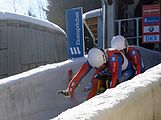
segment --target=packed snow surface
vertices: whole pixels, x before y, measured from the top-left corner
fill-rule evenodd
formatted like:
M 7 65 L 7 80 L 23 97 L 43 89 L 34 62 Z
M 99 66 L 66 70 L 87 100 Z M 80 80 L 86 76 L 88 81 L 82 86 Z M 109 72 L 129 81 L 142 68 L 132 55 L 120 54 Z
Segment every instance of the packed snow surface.
M 0 12 L 0 20 L 4 20 L 8 19 L 13 20 L 17 20 L 21 21 L 28 22 L 43 26 L 56 30 L 63 32 L 65 35 L 65 31 L 57 25 L 46 20 L 39 19 L 34 17 L 22 15 L 17 14 L 13 13 L 4 12 Z

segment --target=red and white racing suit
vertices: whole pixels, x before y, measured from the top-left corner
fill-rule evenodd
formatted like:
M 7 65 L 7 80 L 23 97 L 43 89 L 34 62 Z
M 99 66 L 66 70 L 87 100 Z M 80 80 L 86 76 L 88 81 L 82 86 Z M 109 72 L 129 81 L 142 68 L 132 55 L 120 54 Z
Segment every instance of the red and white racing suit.
M 129 60 L 124 60 L 125 58 L 123 54 L 120 51 L 116 50 L 108 50 L 107 53 L 108 62 L 103 65 L 99 68 L 96 69 L 94 74 L 91 79 L 92 87 L 88 94 L 87 99 L 89 99 L 96 95 L 97 93 L 98 84 L 99 78 L 98 76 L 107 75 L 108 77 L 110 73 L 111 77 L 110 88 L 114 88 L 117 84 L 130 78 L 131 76 L 132 78 L 133 72 L 131 68 L 130 68 L 131 66 L 129 62 L 127 61 Z M 78 71 L 76 75 L 75 75 L 69 83 L 68 86 L 67 90 L 68 90 L 70 95 L 71 97 L 74 93 L 75 88 L 76 88 L 79 83 L 83 78 L 92 68 L 88 62 L 87 60 L 81 67 Z M 125 62 L 128 62 L 128 63 L 125 64 Z M 123 70 L 124 72 L 124 73 L 122 72 Z M 127 73 L 126 71 L 127 69 Z M 124 74 L 124 78 L 123 76 Z
M 145 71 L 143 61 L 139 50 L 132 46 L 131 46 L 127 48 L 129 49 L 128 50 L 125 55 L 132 65 L 135 70 L 135 75 L 137 75 L 144 72 Z

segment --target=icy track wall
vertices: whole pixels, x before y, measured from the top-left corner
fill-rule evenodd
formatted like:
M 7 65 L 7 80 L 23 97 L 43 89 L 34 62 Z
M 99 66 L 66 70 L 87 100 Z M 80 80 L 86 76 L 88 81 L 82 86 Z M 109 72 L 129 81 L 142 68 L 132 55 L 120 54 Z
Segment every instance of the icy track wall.
M 68 70 L 72 68 L 73 72 L 75 73 L 83 62 L 87 59 L 83 57 L 83 58 L 65 61 L 57 64 L 53 64 L 39 67 L 35 69 L 13 76 L 0 80 L 0 120 L 48 120 L 56 117 L 55 119 L 61 118 L 65 120 L 86 119 L 99 119 L 99 120 L 110 117 L 110 120 L 114 119 L 121 120 L 132 120 L 131 118 L 139 117 L 136 120 L 143 120 L 148 118 L 157 120 L 158 116 L 160 116 L 160 112 L 161 104 L 160 106 L 161 95 L 161 91 L 160 87 L 161 85 L 160 81 L 161 77 L 161 64 L 155 67 L 138 76 L 132 80 L 119 85 L 114 89 L 107 90 L 107 92 L 88 101 L 72 109 L 68 110 L 67 109 L 73 107 L 85 101 L 86 97 L 80 95 L 74 98 L 64 98 L 64 96 L 56 94 L 57 90 L 66 88 L 68 83 L 68 78 L 67 74 Z M 149 68 L 160 63 L 161 61 L 161 54 L 147 50 L 143 49 L 143 58 L 145 63 L 147 63 L 146 68 Z M 88 80 L 88 75 L 81 84 L 82 89 Z M 66 110 L 68 111 L 63 113 L 57 118 L 56 116 Z M 69 113 L 69 111 L 74 111 L 74 113 Z M 75 113 L 76 110 L 79 113 Z M 146 58 L 148 54 L 148 59 Z M 79 90 L 75 92 L 80 92 Z
M 123 83 L 115 87 L 116 88 L 106 90 L 106 92 L 91 99 L 73 108 L 69 109 L 61 114 L 57 117 L 51 120 L 161 120 L 161 68 L 161 64 L 159 64 L 159 65 L 146 71 L 146 72 L 135 77 L 133 79 Z
M 72 60 L 67 60 L 67 61 L 56 64 L 47 65 L 45 66 L 41 66 L 37 68 L 17 75 L 6 78 L 0 80 L 0 120 L 48 120 L 55 117 L 57 115 L 69 108 L 75 106 L 81 102 L 84 101 L 83 97 L 72 100 L 70 99 L 65 99 L 64 96 L 56 94 L 57 90 L 64 89 L 68 88 L 67 87 L 68 81 L 68 70 L 72 68 L 73 72 L 75 72 L 86 59 L 87 58 L 83 58 Z

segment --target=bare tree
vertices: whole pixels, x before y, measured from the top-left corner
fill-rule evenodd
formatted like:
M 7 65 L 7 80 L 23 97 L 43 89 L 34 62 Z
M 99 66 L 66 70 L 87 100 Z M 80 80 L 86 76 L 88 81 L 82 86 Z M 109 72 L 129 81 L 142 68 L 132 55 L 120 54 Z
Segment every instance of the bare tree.
M 44 5 L 44 1 L 42 0 L 34 0 L 36 1 L 32 0 L 28 0 L 28 4 L 29 3 L 27 7 L 26 5 L 24 6 L 25 5 L 21 3 L 23 3 L 23 0 L 9 0 L 9 3 L 11 7 L 15 13 L 22 12 L 22 9 L 26 11 L 26 12 L 23 13 L 30 16 L 41 18 L 39 19 L 47 19 L 46 14 L 46 6 Z M 33 4 L 31 3 L 35 3 L 35 5 Z
M 96 9 L 101 7 L 101 0 L 46 0 L 48 1 L 48 4 L 47 8 L 48 8 L 47 12 L 47 16 L 48 20 L 54 23 L 55 23 L 65 30 L 66 29 L 65 20 L 65 13 L 66 9 L 68 9 L 78 7 L 83 7 L 83 11 L 86 12 L 91 10 Z
M 44 19 L 46 15 L 46 9 L 44 5 L 43 4 L 42 0 L 37 0 L 37 2 L 39 14 L 40 19 Z
M 17 0 L 11 0 L 9 1 L 11 6 L 11 8 L 12 6 L 15 13 L 17 12 L 17 7 L 16 2 L 17 4 Z
M 28 15 L 33 17 L 37 17 L 36 16 L 33 12 L 33 10 L 30 6 L 27 12 Z

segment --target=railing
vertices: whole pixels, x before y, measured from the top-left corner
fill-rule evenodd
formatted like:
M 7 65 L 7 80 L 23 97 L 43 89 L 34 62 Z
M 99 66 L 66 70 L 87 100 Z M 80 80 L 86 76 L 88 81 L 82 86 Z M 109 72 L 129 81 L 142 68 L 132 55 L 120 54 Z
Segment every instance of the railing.
M 127 40 L 134 39 L 136 39 L 136 45 L 139 46 L 139 39 L 142 38 L 142 35 L 140 35 L 141 31 L 140 32 L 141 22 L 140 22 L 142 19 L 142 17 L 139 17 L 135 18 L 123 19 L 115 20 L 115 26 L 117 27 L 115 27 L 118 33 L 116 34 L 122 35 L 124 33 Z M 130 34 L 133 34 L 131 37 Z

